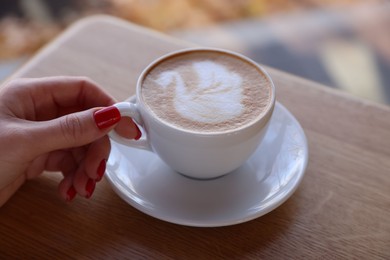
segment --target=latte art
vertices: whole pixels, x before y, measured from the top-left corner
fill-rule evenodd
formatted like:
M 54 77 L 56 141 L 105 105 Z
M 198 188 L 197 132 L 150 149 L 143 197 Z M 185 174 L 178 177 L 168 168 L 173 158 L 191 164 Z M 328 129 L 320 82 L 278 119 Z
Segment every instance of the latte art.
M 196 82 L 185 82 L 184 77 L 179 71 L 166 71 L 161 73 L 155 81 L 159 85 L 165 90 L 168 86 L 173 85 L 175 91 L 173 99 L 175 110 L 183 117 L 193 121 L 205 123 L 218 123 L 226 121 L 238 116 L 242 113 L 244 107 L 241 103 L 242 95 L 242 77 L 236 73 L 230 71 L 223 66 L 212 61 L 201 61 L 192 63 L 192 71 L 190 73 L 196 75 Z
M 247 125 L 261 117 L 271 102 L 271 84 L 264 72 L 255 65 L 245 60 L 230 54 L 211 51 L 203 51 L 185 52 L 161 61 L 153 66 L 146 74 L 141 84 L 141 96 L 146 106 L 157 119 L 183 130 L 204 133 L 218 133 L 233 130 Z

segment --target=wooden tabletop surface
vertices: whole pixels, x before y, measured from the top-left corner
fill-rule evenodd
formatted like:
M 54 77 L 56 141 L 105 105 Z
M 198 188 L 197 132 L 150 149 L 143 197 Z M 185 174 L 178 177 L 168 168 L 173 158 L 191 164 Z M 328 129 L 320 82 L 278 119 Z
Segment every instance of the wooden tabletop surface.
M 332 259 L 390 259 L 390 108 L 367 102 L 285 73 L 267 67 L 276 86 L 277 99 L 293 113 L 303 127 L 309 142 L 309 164 L 304 178 L 297 190 L 284 204 L 264 216 L 242 224 L 225 227 L 211 228 L 186 227 L 161 221 L 142 213 L 129 205 L 116 195 L 106 180 L 99 183 L 92 198 L 88 200 L 79 197 L 71 204 L 63 203 L 57 194 L 58 174 L 46 173 L 42 176 L 27 183 L 0 210 L 0 258 L 14 258 L 23 259 L 31 257 L 57 259 L 67 258 L 154 259 Z M 121 101 L 133 94 L 136 81 L 140 73 L 151 61 L 165 53 L 191 45 L 113 18 L 99 16 L 78 22 L 38 54 L 13 77 L 38 77 L 54 75 L 79 75 L 91 77 L 116 98 Z

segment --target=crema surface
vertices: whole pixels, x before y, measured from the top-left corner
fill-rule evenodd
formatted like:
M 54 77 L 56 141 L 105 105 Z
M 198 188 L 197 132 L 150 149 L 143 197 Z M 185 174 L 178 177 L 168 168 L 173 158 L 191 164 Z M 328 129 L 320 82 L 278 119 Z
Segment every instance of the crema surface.
M 144 79 L 141 86 L 141 96 L 148 108 L 157 118 L 178 128 L 195 132 L 223 132 L 239 128 L 257 119 L 264 111 L 271 101 L 271 84 L 262 71 L 247 61 L 231 55 L 212 51 L 195 51 L 174 56 L 162 61 L 151 69 Z

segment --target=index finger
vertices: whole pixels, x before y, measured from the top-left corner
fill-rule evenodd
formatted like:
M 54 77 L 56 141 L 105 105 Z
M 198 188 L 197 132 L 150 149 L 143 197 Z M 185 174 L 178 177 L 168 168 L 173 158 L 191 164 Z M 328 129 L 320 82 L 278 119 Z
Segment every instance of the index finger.
M 51 97 L 56 104 L 63 107 L 78 106 L 83 107 L 86 109 L 93 107 L 111 105 L 114 101 L 114 99 L 94 82 L 90 79 L 85 77 L 70 77 L 63 76 L 59 77 L 52 77 L 33 79 L 31 83 L 32 88 L 31 89 L 33 96 L 40 96 L 44 92 L 46 96 Z
M 95 107 L 99 107 L 108 106 L 116 102 L 115 100 L 95 83 L 86 77 L 75 77 L 61 76 L 59 77 L 51 77 L 27 79 L 19 79 L 12 83 L 14 86 L 17 93 L 18 102 L 24 109 L 24 113 L 34 112 L 34 115 L 29 115 L 29 117 L 38 120 L 48 120 L 62 115 Z M 30 109 L 32 105 L 34 110 Z

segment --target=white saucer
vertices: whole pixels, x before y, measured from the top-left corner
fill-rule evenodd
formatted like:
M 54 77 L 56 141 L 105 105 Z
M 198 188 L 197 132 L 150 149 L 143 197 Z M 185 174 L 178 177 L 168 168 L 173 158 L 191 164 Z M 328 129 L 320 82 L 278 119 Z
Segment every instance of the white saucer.
M 248 221 L 261 216 L 271 211 L 280 205 L 291 196 L 299 184 L 304 174 L 308 160 L 308 149 L 306 137 L 300 125 L 291 113 L 281 104 L 277 102 L 270 126 L 262 143 L 248 161 L 238 169 L 222 177 L 211 180 L 194 180 L 181 175 L 173 171 L 152 152 L 127 147 L 112 141 L 112 149 L 107 165 L 106 176 L 116 193 L 129 204 L 143 212 L 156 218 L 170 222 L 189 226 L 210 227 L 232 225 Z

